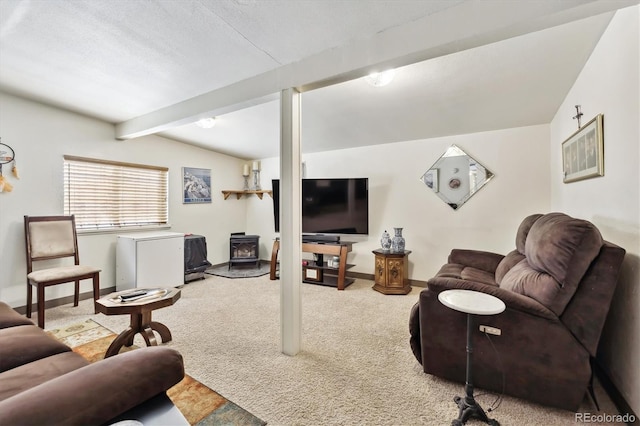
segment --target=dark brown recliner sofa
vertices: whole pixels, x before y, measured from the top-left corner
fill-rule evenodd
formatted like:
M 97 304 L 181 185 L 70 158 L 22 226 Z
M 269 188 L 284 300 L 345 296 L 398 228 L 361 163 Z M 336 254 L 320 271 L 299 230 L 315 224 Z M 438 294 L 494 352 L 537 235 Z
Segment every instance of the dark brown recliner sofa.
M 592 364 L 615 289 L 625 250 L 604 240 L 595 226 L 587 221 L 573 218 L 561 213 L 534 214 L 524 219 L 517 232 L 515 250 L 505 255 L 473 250 L 452 249 L 448 261 L 428 283 L 428 288 L 422 291 L 409 317 L 410 344 L 425 373 L 464 383 L 466 367 L 466 315 L 443 306 L 438 299 L 438 293 L 450 289 L 469 289 L 494 295 L 506 303 L 506 311 L 494 316 L 478 316 L 476 324 L 499 328 L 503 334 L 486 339 L 479 330 L 474 331 L 473 382 L 476 387 L 501 393 L 503 389 L 506 394 L 554 407 L 577 411 L 592 380 Z
M 137 349 L 90 364 L 81 356 L 62 343 L 51 337 L 29 320 L 4 303 L 0 301 L 0 425 L 95 425 L 104 424 L 162 394 L 185 377 L 182 356 L 175 350 L 165 347 L 152 347 Z

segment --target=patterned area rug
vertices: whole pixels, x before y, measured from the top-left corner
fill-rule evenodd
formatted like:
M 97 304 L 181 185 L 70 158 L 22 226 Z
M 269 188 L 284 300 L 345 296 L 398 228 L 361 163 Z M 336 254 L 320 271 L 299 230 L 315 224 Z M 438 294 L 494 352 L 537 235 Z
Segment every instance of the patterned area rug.
M 234 265 L 229 269 L 228 265 L 217 266 L 208 269 L 204 272 L 207 274 L 229 278 L 249 278 L 262 276 L 270 273 L 270 263 L 262 261 L 258 268 L 254 264 L 246 265 Z
M 186 374 L 183 380 L 167 391 L 167 395 L 178 408 L 191 425 L 206 426 L 212 425 L 243 426 L 260 426 L 266 423 Z M 92 320 L 87 321 L 62 328 L 47 331 L 54 337 L 67 345 L 90 362 L 95 362 L 103 359 L 108 347 L 115 338 L 116 334 Z M 121 352 L 137 349 L 136 344 L 128 348 L 124 346 Z

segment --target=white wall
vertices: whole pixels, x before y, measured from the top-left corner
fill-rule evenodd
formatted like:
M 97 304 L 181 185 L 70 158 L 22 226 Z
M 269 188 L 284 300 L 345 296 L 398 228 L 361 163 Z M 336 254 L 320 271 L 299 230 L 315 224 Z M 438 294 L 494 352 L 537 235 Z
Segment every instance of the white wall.
M 411 250 L 409 273 L 411 279 L 426 281 L 434 275 L 446 260 L 451 248 L 472 248 L 506 253 L 515 247 L 515 233 L 522 219 L 529 214 L 548 211 L 549 207 L 549 126 L 536 126 L 425 140 L 396 143 L 312 154 L 303 154 L 307 178 L 369 177 L 369 236 L 341 236 L 346 240 L 357 241 L 347 262 L 355 264 L 351 271 L 373 274 L 374 257 L 371 251 L 379 247 L 381 235 L 385 229 L 392 233 L 392 227 L 403 227 L 407 250 Z M 456 144 L 494 173 L 495 177 L 459 209 L 454 211 L 421 182 L 420 178 L 445 151 L 451 144 Z M 272 203 L 253 199 L 249 203 L 246 228 L 263 236 L 265 240 L 275 238 Z M 262 159 L 262 186 L 270 189 L 271 179 L 279 176 L 279 158 Z
M 26 305 L 26 270 L 24 246 L 23 215 L 63 214 L 63 155 L 67 154 L 88 157 L 169 167 L 170 185 L 170 213 L 171 231 L 204 235 L 207 240 L 210 261 L 215 264 L 228 261 L 229 252 L 228 241 L 229 232 L 245 230 L 246 216 L 246 200 L 229 199 L 224 202 L 221 189 L 241 189 L 243 182 L 241 175 L 243 160 L 154 136 L 127 141 L 117 141 L 114 137 L 114 128 L 111 124 L 5 94 L 0 92 L 0 133 L 3 143 L 8 144 L 15 150 L 20 179 L 14 179 L 6 166 L 3 174 L 14 186 L 13 192 L 0 194 L 0 299 L 15 307 Z M 116 234 L 79 235 L 81 262 L 101 267 L 101 289 L 115 286 L 115 246 Z M 183 205 L 181 197 L 181 170 L 182 166 L 212 169 L 212 204 Z M 47 300 L 72 294 L 72 283 L 47 288 Z M 90 291 L 90 283 L 82 283 L 81 291 Z
M 551 123 L 551 205 L 553 209 L 592 221 L 601 231 L 604 238 L 625 248 L 627 252 L 614 300 L 601 342 L 599 358 L 611 378 L 635 412 L 640 414 L 640 290 L 640 175 L 639 171 L 640 157 L 640 6 L 636 6 L 618 11 Z M 568 184 L 562 184 L 561 143 L 576 130 L 576 122 L 571 118 L 575 113 L 575 105 L 582 105 L 584 123 L 600 113 L 604 114 L 604 176 Z

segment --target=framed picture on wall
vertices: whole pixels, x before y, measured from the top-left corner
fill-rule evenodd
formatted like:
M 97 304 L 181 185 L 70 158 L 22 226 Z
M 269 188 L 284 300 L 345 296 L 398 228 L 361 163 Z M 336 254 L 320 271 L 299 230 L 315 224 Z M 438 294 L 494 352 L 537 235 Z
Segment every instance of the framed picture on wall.
M 207 203 L 211 203 L 211 169 L 184 167 L 182 168 L 183 184 L 183 204 Z
M 438 172 L 438 168 L 432 168 L 425 172 L 421 179 L 426 186 L 430 188 L 435 192 L 439 192 L 438 185 L 439 187 Z
M 564 183 L 567 183 L 604 175 L 604 152 L 603 129 L 603 115 L 600 114 L 587 123 L 562 143 L 562 154 Z

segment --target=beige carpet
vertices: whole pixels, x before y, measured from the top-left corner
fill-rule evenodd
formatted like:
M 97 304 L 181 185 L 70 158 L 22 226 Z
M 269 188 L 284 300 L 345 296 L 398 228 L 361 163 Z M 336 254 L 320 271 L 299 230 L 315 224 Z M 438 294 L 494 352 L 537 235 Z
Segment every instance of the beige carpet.
M 264 422 L 211 389 L 186 374 L 184 379 L 167 391 L 167 395 L 178 408 L 191 425 L 203 426 L 217 423 L 232 426 L 264 426 Z M 60 328 L 47 330 L 49 334 L 67 345 L 91 363 L 103 360 L 109 346 L 117 336 L 111 331 L 90 319 Z M 138 345 L 121 348 L 120 353 L 138 349 Z
M 154 318 L 170 327 L 174 340 L 168 344 L 183 353 L 187 370 L 193 377 L 272 425 L 449 425 L 458 412 L 452 397 L 463 394 L 463 385 L 424 374 L 411 352 L 408 342 L 408 319 L 410 309 L 417 299 L 420 287 L 405 296 L 385 296 L 371 289 L 372 281 L 358 280 L 344 291 L 308 284 L 302 286 L 303 312 L 303 350 L 293 358 L 280 353 L 279 281 L 269 281 L 268 276 L 240 280 L 211 276 L 183 286 L 181 299 L 174 305 L 154 312 Z M 503 425 L 566 425 L 575 423 L 575 413 L 540 406 L 506 396 L 499 408 L 491 414 Z M 93 315 L 92 300 L 83 300 L 78 308 L 67 305 L 47 310 L 47 328 L 53 328 L 90 318 L 112 330 L 123 330 L 128 324 L 127 316 Z M 617 413 L 598 385 L 599 402 L 605 413 Z M 486 394 L 477 398 L 485 408 L 494 401 L 495 395 Z M 595 409 L 587 399 L 580 411 L 596 413 Z M 468 425 L 481 424 L 471 420 Z M 141 338 L 135 344 L 144 344 Z

